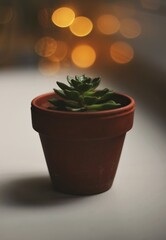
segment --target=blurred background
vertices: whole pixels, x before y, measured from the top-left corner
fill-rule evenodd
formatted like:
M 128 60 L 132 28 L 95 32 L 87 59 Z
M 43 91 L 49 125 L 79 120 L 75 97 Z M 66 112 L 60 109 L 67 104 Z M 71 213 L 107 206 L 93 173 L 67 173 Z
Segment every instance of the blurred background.
M 165 43 L 166 32 L 165 26 L 166 3 L 161 0 L 142 0 L 132 1 L 107 0 L 103 1 L 99 0 L 87 2 L 76 0 L 72 1 L 34 0 L 25 1 L 17 0 L 0 0 L 0 63 L 1 69 L 6 68 L 32 66 L 44 72 L 44 65 L 53 66 L 47 74 L 52 74 L 64 67 L 74 65 L 81 68 L 86 68 L 98 66 L 104 66 L 111 67 L 115 64 L 127 64 L 136 58 L 141 57 L 141 48 L 145 47 L 144 51 L 148 53 L 148 57 L 150 58 L 157 53 L 163 54 L 164 50 L 160 44 Z
M 74 72 L 87 73 L 91 72 L 95 74 L 104 76 L 105 81 L 110 81 L 118 89 L 126 91 L 131 94 L 147 108 L 159 112 L 161 118 L 165 117 L 165 101 L 166 49 L 165 45 L 166 39 L 166 2 L 162 0 L 111 0 L 81 1 L 77 0 L 67 1 L 63 0 L 59 1 L 51 0 L 31 0 L 27 1 L 17 0 L 0 0 L 0 66 L 1 72 L 8 72 L 13 69 L 20 70 L 36 70 L 48 79 L 65 71 L 66 75 L 73 69 Z

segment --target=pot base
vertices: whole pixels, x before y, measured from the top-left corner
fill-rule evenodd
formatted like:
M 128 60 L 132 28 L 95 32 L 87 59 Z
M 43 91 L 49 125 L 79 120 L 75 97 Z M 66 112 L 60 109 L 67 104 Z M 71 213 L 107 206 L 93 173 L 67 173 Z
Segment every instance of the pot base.
M 106 184 L 106 185 L 99 188 L 97 186 L 96 189 L 93 185 L 92 189 L 87 189 L 85 186 L 85 189 L 74 188 L 74 187 L 61 184 L 57 183 L 59 182 L 54 182 L 52 181 L 53 189 L 54 187 L 55 191 L 57 191 L 65 194 L 76 195 L 84 196 L 87 195 L 94 195 L 102 193 L 108 191 L 112 187 L 112 183 L 110 184 Z

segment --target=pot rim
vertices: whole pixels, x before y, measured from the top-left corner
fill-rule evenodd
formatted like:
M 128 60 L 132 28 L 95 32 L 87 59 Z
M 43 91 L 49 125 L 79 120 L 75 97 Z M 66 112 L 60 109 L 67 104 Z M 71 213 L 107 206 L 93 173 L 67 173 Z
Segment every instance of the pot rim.
M 80 117 L 95 116 L 112 115 L 116 115 L 120 113 L 134 111 L 135 107 L 135 102 L 133 98 L 125 94 L 115 92 L 116 95 L 121 96 L 129 100 L 130 101 L 129 104 L 126 105 L 115 109 L 105 110 L 100 111 L 78 112 L 72 112 L 62 111 L 52 110 L 47 108 L 46 104 L 42 106 L 41 100 L 44 99 L 45 99 L 45 103 L 47 103 L 47 99 L 51 98 L 51 96 L 55 96 L 55 93 L 53 92 L 50 92 L 46 93 L 39 95 L 32 100 L 31 104 L 32 108 L 40 111 L 44 113 L 44 112 L 52 115 L 56 115 L 70 117 Z

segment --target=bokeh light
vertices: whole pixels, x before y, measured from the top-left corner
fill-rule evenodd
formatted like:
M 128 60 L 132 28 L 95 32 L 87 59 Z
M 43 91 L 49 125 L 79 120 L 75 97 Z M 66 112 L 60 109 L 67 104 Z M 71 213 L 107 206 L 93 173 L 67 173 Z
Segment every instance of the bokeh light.
M 54 53 L 50 56 L 49 55 L 49 60 L 53 61 L 54 62 L 59 62 L 64 60 L 67 55 L 68 51 L 68 47 L 66 43 L 63 41 L 57 41 L 57 47 Z
M 110 35 L 116 33 L 119 29 L 120 27 L 120 23 L 118 19 L 113 15 L 109 14 L 103 14 L 105 15 L 101 15 L 98 19 L 97 22 L 97 26 L 100 32 L 104 33 L 102 34 Z
M 120 32 L 124 37 L 132 39 L 133 38 L 134 38 L 138 37 L 141 33 L 142 30 L 141 27 L 140 23 L 136 20 L 131 18 L 127 18 L 125 19 L 124 19 L 121 21 Z
M 156 10 L 160 8 L 161 4 L 161 0 L 141 0 L 142 7 L 149 10 Z
M 79 45 L 77 46 L 73 49 L 71 57 L 74 64 L 79 67 L 82 68 L 87 68 L 93 65 L 96 59 L 96 53 L 94 49 L 91 46 L 84 44 L 83 45 Z
M 64 28 L 70 26 L 73 22 L 75 18 L 75 14 L 73 10 L 70 8 L 66 7 L 63 7 L 59 8 L 53 12 L 52 17 L 52 22 L 59 27 Z
M 52 62 L 45 58 L 43 59 L 41 59 L 38 64 L 38 68 L 40 73 L 47 76 L 52 76 L 56 74 L 60 69 L 60 63 L 58 62 Z
M 70 29 L 73 34 L 77 36 L 82 37 L 87 35 L 92 31 L 93 25 L 90 19 L 86 17 L 82 16 L 78 16 L 80 17 L 76 17 L 74 21 L 70 26 Z
M 12 19 L 14 14 L 13 13 L 13 9 L 11 7 L 1 6 L 0 7 L 0 24 L 5 24 L 9 23 Z
M 35 52 L 40 56 L 44 57 L 48 57 L 52 55 L 55 51 L 57 47 L 57 43 L 53 38 L 49 37 L 43 37 L 39 39 L 35 45 Z
M 118 41 L 114 43 L 113 43 L 110 48 L 110 54 L 112 59 L 117 63 L 121 64 L 125 64 L 129 62 L 133 59 L 134 55 L 134 51 L 132 47 L 133 46 L 131 46 L 127 43 L 122 41 Z

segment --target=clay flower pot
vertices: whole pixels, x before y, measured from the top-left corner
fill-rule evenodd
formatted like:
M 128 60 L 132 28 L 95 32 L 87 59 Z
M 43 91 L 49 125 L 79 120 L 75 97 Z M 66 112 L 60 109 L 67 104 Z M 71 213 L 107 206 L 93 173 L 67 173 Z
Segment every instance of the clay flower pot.
M 56 95 L 54 93 L 48 93 L 37 97 L 33 100 L 31 109 L 32 115 L 32 124 L 34 129 L 39 133 L 48 168 L 51 179 L 53 184 L 57 190 L 67 193 L 84 195 L 89 194 L 97 194 L 108 190 L 112 185 L 115 176 L 121 153 L 126 133 L 128 131 L 132 128 L 135 103 L 133 99 L 129 96 L 116 93 L 114 99 L 122 103 L 122 107 L 117 109 L 94 112 L 69 112 L 50 110 L 48 108 L 49 104 L 47 100 Z

